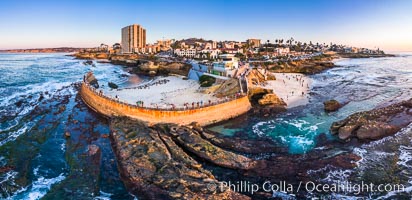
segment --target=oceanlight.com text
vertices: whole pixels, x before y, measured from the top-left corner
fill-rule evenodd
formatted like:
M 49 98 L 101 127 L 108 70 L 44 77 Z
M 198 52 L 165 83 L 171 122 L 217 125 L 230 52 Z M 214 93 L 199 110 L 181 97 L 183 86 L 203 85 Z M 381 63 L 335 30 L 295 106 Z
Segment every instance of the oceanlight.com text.
M 273 182 L 267 181 L 261 184 L 253 183 L 246 181 L 222 181 L 218 183 L 209 183 L 207 186 L 209 190 L 213 191 L 218 189 L 222 191 L 226 190 L 230 190 L 236 192 L 245 193 L 249 193 L 252 195 L 258 192 L 268 192 L 275 193 L 280 192 L 290 194 L 300 193 L 298 192 L 305 191 L 311 193 L 341 193 L 358 195 L 362 193 L 385 192 L 390 192 L 392 191 L 401 192 L 405 191 L 405 186 L 401 184 L 378 184 L 361 182 L 359 183 L 345 182 L 323 183 L 318 183 L 310 181 L 306 182 L 299 182 L 299 184 L 292 184 L 285 182 L 287 181 Z

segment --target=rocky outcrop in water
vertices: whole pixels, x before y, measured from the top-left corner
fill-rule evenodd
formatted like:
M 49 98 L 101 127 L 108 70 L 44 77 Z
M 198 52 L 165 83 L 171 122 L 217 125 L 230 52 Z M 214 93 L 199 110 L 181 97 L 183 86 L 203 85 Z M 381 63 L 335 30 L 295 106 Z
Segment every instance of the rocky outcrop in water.
M 86 60 L 95 59 L 107 59 L 111 56 L 107 53 L 103 53 L 97 52 L 99 53 L 87 52 L 80 52 L 73 55 L 74 56 L 78 59 L 88 59 Z
M 259 87 L 250 87 L 249 90 L 249 98 L 253 107 L 254 108 L 250 111 L 253 113 L 260 116 L 264 116 L 267 117 L 277 113 L 286 111 L 286 104 L 283 100 L 278 98 L 273 92 L 273 90 Z
M 86 82 L 87 82 L 91 85 L 96 88 L 99 88 L 99 84 L 97 79 L 96 78 L 93 73 L 89 73 L 85 78 L 86 78 Z
M 118 161 L 120 173 L 128 188 L 140 198 L 147 199 L 249 199 L 250 197 L 237 193 L 221 186 L 219 181 L 213 173 L 205 168 L 206 164 L 226 170 L 230 170 L 249 179 L 257 181 L 261 178 L 265 180 L 311 180 L 307 173 L 308 169 L 319 169 L 327 165 L 331 165 L 346 169 L 355 167 L 354 161 L 360 158 L 352 154 L 341 154 L 330 156 L 323 152 L 314 152 L 303 155 L 272 155 L 272 153 L 286 152 L 268 141 L 252 140 L 237 138 L 225 138 L 218 134 L 205 130 L 195 123 L 188 126 L 179 126 L 171 124 L 159 124 L 149 127 L 145 123 L 125 118 L 115 118 L 110 121 L 112 144 Z M 265 153 L 269 156 L 265 159 L 255 159 L 256 156 L 260 157 L 260 153 Z M 260 194 L 260 196 L 270 196 L 270 193 Z
M 258 104 L 263 106 L 268 105 L 281 105 L 286 106 L 286 103 L 282 100 L 275 94 L 267 94 L 263 95 L 261 99 L 258 100 Z
M 389 136 L 394 134 L 404 127 L 405 127 L 412 122 L 412 99 L 405 101 L 385 107 L 381 108 L 374 109 L 369 111 L 359 112 L 351 115 L 345 119 L 341 121 L 333 123 L 330 129 L 332 134 L 336 134 L 342 140 L 349 140 L 352 138 L 357 138 L 363 141 L 376 140 L 380 139 L 384 137 Z
M 342 106 L 338 101 L 334 100 L 330 100 L 326 101 L 322 104 L 324 104 L 324 110 L 328 112 L 332 112 L 336 111 L 342 107 Z
M 180 145 L 189 138 L 188 134 L 193 134 L 181 128 L 172 129 L 171 134 L 164 133 L 170 131 L 168 125 L 160 125 L 150 128 L 141 122 L 133 121 L 125 119 L 112 119 L 111 124 L 112 133 L 111 137 L 120 168 L 120 173 L 125 180 L 127 186 L 141 198 L 146 199 L 249 199 L 249 197 L 221 188 L 209 188 L 220 184 L 209 171 L 203 169 L 201 165 L 184 151 L 175 141 L 181 141 Z M 213 151 L 220 151 L 205 144 L 192 143 L 187 145 L 195 151 L 200 150 L 198 155 L 208 158 L 208 152 Z M 221 155 L 220 162 L 229 164 L 231 160 L 225 160 L 226 155 Z M 200 138 L 193 137 L 195 141 Z

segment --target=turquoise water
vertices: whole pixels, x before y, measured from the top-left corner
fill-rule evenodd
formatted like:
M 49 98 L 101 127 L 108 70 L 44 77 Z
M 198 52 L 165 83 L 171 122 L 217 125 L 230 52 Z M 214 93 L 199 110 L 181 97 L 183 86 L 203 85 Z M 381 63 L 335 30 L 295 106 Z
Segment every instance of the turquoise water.
M 412 80 L 412 54 L 403 54 L 399 57 L 389 58 L 347 59 L 338 60 L 336 64 L 340 66 L 316 75 L 309 76 L 313 81 L 311 88 L 310 101 L 307 105 L 293 108 L 272 118 L 258 118 L 250 119 L 239 125 L 235 126 L 230 122 L 212 128 L 212 130 L 219 128 L 219 132 L 241 132 L 252 138 L 260 137 L 275 141 L 280 145 L 288 148 L 290 153 L 295 154 L 301 154 L 309 151 L 317 146 L 317 138 L 323 133 L 330 141 L 336 138 L 329 133 L 330 125 L 335 121 L 341 120 L 353 113 L 372 109 L 383 104 L 393 101 L 399 101 L 411 98 Z M 323 102 L 331 99 L 335 99 L 346 105 L 338 111 L 331 113 L 325 113 L 323 110 Z

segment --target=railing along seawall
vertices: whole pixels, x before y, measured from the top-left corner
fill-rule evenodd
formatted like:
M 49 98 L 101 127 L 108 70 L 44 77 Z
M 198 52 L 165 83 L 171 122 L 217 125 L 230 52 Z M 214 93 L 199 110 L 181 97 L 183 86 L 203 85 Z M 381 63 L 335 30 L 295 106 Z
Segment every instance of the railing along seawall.
M 248 111 L 252 107 L 247 96 L 240 96 L 234 99 L 228 99 L 221 103 L 206 105 L 201 107 L 189 108 L 162 109 L 138 106 L 119 101 L 108 97 L 100 93 L 85 81 L 83 81 L 80 93 L 83 100 L 89 107 L 98 112 L 109 117 L 118 116 L 126 116 L 149 122 L 150 123 L 173 123 L 185 125 L 185 124 L 189 124 L 195 121 L 202 125 L 206 125 L 229 119 L 240 115 Z

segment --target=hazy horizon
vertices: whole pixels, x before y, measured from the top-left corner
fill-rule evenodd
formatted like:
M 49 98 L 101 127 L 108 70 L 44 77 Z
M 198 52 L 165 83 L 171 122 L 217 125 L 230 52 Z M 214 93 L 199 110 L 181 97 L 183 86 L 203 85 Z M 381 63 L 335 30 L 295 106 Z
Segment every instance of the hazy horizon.
M 202 38 L 220 41 L 229 40 L 244 41 L 248 38 L 258 38 L 264 41 L 268 40 L 272 42 L 279 38 L 287 39 L 291 37 L 298 41 L 320 43 L 334 43 L 360 47 L 379 48 L 385 51 L 412 51 L 412 26 L 407 26 L 412 20 L 412 1 L 393 0 L 337 1 L 318 0 L 314 1 L 276 1 L 266 2 L 261 0 L 253 1 L 235 1 L 231 0 L 202 2 L 178 1 L 173 2 L 160 0 L 147 2 L 123 1 L 54 1 L 28 2 L 18 0 L 14 1 L 0 2 L 0 17 L 7 20 L 0 21 L 0 49 L 56 48 L 61 47 L 94 47 L 103 42 L 110 45 L 120 41 L 120 31 L 122 27 L 132 24 L 139 24 L 147 29 L 147 41 L 151 43 L 163 38 L 167 39 Z

